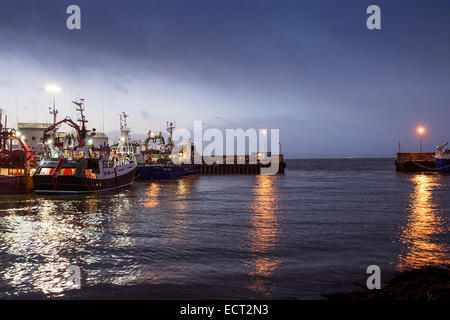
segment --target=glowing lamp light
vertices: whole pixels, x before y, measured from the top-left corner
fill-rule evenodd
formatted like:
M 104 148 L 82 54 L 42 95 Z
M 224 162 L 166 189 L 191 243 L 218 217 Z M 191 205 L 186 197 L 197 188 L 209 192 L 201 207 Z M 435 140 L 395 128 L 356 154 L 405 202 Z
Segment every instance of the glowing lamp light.
M 122 142 L 125 141 L 125 137 L 121 137 L 120 139 Z
M 25 134 L 24 136 L 23 134 L 21 137 L 22 140 L 25 140 L 26 138 Z
M 91 139 L 89 139 L 88 142 L 89 145 L 92 145 L 93 144 L 93 140 Z
M 49 84 L 51 85 L 47 85 L 46 88 L 45 88 L 47 92 L 54 93 L 59 93 L 61 90 L 62 89 L 58 86 L 54 84 Z
M 267 134 L 267 130 L 265 129 L 263 129 L 262 132 L 263 135 L 266 135 Z
M 48 139 L 47 141 L 47 145 L 48 143 L 49 145 L 53 143 L 53 140 L 52 139 Z
M 420 152 L 421 154 L 423 150 L 422 145 L 422 136 L 425 132 L 425 128 L 421 126 L 417 128 L 417 133 L 419 134 L 420 148 Z

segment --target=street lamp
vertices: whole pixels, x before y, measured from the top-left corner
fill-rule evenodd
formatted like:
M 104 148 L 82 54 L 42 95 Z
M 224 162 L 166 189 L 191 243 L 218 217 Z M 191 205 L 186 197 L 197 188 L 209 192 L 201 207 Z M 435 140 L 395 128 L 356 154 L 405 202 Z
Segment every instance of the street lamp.
M 263 136 L 263 150 L 261 150 L 264 154 L 265 157 L 267 154 L 267 129 L 262 129 L 261 132 Z
M 419 133 L 420 149 L 420 153 L 422 153 L 422 136 L 425 132 L 425 128 L 421 126 L 421 128 L 420 126 L 417 130 L 418 135 Z
M 58 86 L 54 84 L 50 84 L 46 86 L 45 90 L 53 95 L 53 110 L 50 106 L 49 114 L 53 115 L 53 121 L 54 125 L 56 123 L 56 119 L 58 112 L 58 110 L 56 110 L 55 97 L 55 95 L 61 91 L 61 88 Z
M 54 84 L 49 84 L 51 85 L 47 85 L 46 88 L 45 88 L 47 92 L 54 93 L 59 93 L 61 90 L 62 89 L 58 86 Z

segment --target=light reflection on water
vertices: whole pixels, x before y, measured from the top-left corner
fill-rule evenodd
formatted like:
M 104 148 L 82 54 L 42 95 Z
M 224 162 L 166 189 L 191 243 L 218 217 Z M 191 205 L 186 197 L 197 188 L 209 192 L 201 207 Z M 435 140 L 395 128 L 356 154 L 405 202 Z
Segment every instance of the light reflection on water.
M 398 175 L 390 167 L 372 172 L 353 170 L 357 160 L 338 162 L 348 170 L 323 170 L 328 166 L 337 164 L 335 159 L 324 164 L 319 171 L 304 171 L 305 161 L 299 164 L 300 170 L 289 171 L 283 176 L 211 176 L 173 181 L 137 182 L 128 189 L 97 195 L 65 197 L 0 197 L 0 295 L 39 292 L 59 296 L 72 296 L 66 290 L 67 266 L 80 265 L 82 272 L 82 288 L 97 298 L 97 288 L 106 285 L 132 286 L 132 292 L 136 292 L 134 285 L 143 285 L 154 293 L 152 297 L 177 298 L 284 298 L 289 297 L 320 298 L 323 292 L 337 292 L 336 283 L 343 284 L 342 291 L 366 276 L 364 267 L 370 264 L 380 264 L 385 276 L 389 267 L 401 269 L 432 263 L 448 262 L 448 221 L 450 210 L 450 176 L 430 175 Z M 317 161 L 311 161 L 311 167 L 317 168 Z
M 159 203 L 158 198 L 158 197 L 160 190 L 160 186 L 158 182 L 151 182 L 148 188 L 147 189 L 146 196 L 141 203 L 141 205 L 147 208 L 152 208 L 157 207 Z
M 188 214 L 192 208 L 191 197 L 192 189 L 196 179 L 180 179 L 173 181 L 155 181 L 149 182 L 145 195 L 138 203 L 145 209 L 143 213 L 152 217 L 147 220 L 151 225 L 157 221 L 157 227 L 164 235 L 164 239 L 161 244 L 168 249 L 166 258 L 176 258 L 186 250 L 187 245 L 191 238 L 189 225 L 192 223 L 192 217 Z M 187 264 L 180 261 L 179 263 L 166 265 L 161 265 L 143 266 L 137 282 L 145 283 L 151 285 L 184 281 L 189 272 Z M 155 211 L 155 209 L 162 209 L 164 214 L 162 216 L 160 211 Z M 164 208 L 157 208 L 161 206 L 162 204 Z
M 74 246 L 82 237 L 83 231 L 73 227 L 73 219 L 62 219 L 53 213 L 55 209 L 55 205 L 50 201 L 45 200 L 41 202 L 41 209 L 34 220 L 23 220 L 21 216 L 17 215 L 11 215 L 7 216 L 2 219 L 2 229 L 6 228 L 10 231 L 3 235 L 0 241 L 2 251 L 7 253 L 8 255 L 20 257 L 7 268 L 3 272 L 4 280 L 9 281 L 12 286 L 29 290 L 30 288 L 45 293 L 58 293 L 63 291 L 66 287 L 63 280 L 70 275 L 64 271 L 71 263 L 68 258 L 64 255 L 64 248 L 68 246 Z M 33 252 L 33 258 L 26 257 Z
M 51 197 L 37 197 L 30 201 L 29 207 L 17 212 L 9 212 L 0 219 L 0 227 L 3 231 L 0 235 L 0 252 L 11 257 L 17 257 L 1 271 L 2 278 L 11 286 L 16 288 L 15 293 L 19 294 L 25 292 L 40 292 L 57 296 L 67 289 L 66 280 L 71 274 L 67 269 L 70 265 L 88 264 L 101 262 L 102 257 L 91 255 L 86 249 L 93 248 L 100 242 L 106 224 L 108 230 L 114 230 L 118 235 L 111 240 L 113 247 L 127 247 L 133 245 L 134 240 L 126 236 L 130 225 L 117 219 L 122 213 L 128 213 L 131 208 L 131 200 L 119 193 L 114 204 L 115 210 L 107 213 L 116 221 L 110 224 L 99 214 L 99 195 L 85 196 L 72 196 L 67 198 Z M 121 278 L 127 276 L 118 274 L 110 279 L 112 283 L 125 283 Z M 88 279 L 92 279 L 95 273 L 89 275 Z
M 249 285 L 249 289 L 258 293 L 270 296 L 276 282 L 273 281 L 272 276 L 278 269 L 282 261 L 274 255 L 278 246 L 281 229 L 278 215 L 280 211 L 279 203 L 280 193 L 275 184 L 277 177 L 271 176 L 261 175 L 256 177 L 256 185 L 253 189 L 254 199 L 249 208 L 251 213 L 249 218 L 250 222 L 250 228 L 248 236 L 249 255 L 246 258 L 245 263 L 249 269 L 249 274 L 252 280 Z
M 436 237 L 440 234 L 446 232 L 444 219 L 440 214 L 440 206 L 438 202 L 439 199 L 436 194 L 436 190 L 444 186 L 440 182 L 441 176 L 430 174 L 419 174 L 412 177 L 413 189 L 410 194 L 409 205 L 408 209 L 409 213 L 406 224 L 402 229 L 402 233 L 400 239 L 405 246 L 402 252 L 399 256 L 399 263 L 397 267 L 400 270 L 430 265 L 445 263 L 450 263 L 448 245 L 436 241 Z

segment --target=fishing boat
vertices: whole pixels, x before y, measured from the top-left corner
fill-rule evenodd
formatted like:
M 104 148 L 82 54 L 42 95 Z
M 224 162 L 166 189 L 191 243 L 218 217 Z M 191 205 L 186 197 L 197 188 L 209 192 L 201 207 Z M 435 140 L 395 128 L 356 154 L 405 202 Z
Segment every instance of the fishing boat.
M 84 115 L 84 98 L 78 102 L 74 102 L 80 115 L 76 123 L 68 117 L 61 121 L 55 123 L 44 131 L 44 140 L 49 150 L 49 156 L 41 160 L 33 176 L 35 192 L 39 194 L 66 194 L 89 193 L 105 191 L 127 186 L 134 182 L 137 165 L 136 161 L 125 157 L 111 157 L 111 149 L 108 145 L 94 146 L 93 141 L 96 129 L 88 130 L 86 126 L 87 121 Z M 76 136 L 67 136 L 63 139 L 55 134 L 61 124 L 67 124 L 75 130 Z
M 176 149 L 172 139 L 173 131 L 175 127 L 173 123 L 167 122 L 167 130 L 169 134 L 169 139 L 167 145 L 161 131 L 157 135 L 151 131 L 148 132 L 148 136 L 145 140 L 141 148 L 141 152 L 138 158 L 138 167 L 139 177 L 143 180 L 169 180 L 196 176 L 200 175 L 200 166 L 199 161 L 194 161 L 197 156 L 194 146 L 191 141 L 182 146 L 177 146 Z M 177 152 L 172 151 L 177 150 Z
M 130 133 L 131 131 L 127 123 L 127 117 L 130 117 L 124 111 L 120 115 L 120 136 L 118 142 L 112 146 L 112 150 L 114 159 L 118 159 L 119 160 L 124 158 L 130 161 L 136 162 L 136 150 L 139 145 L 133 144 Z
M 450 172 L 450 150 L 447 149 L 448 142 L 447 142 L 442 145 L 436 147 L 435 160 L 435 167 L 436 171 L 441 172 Z
M 3 113 L 0 109 L 0 194 L 4 195 L 32 193 L 33 191 L 33 186 L 32 175 L 36 167 L 36 159 L 35 154 L 28 146 L 23 137 L 20 137 L 19 132 L 12 129 L 7 129 L 7 117 L 5 114 L 5 122 L 3 126 Z

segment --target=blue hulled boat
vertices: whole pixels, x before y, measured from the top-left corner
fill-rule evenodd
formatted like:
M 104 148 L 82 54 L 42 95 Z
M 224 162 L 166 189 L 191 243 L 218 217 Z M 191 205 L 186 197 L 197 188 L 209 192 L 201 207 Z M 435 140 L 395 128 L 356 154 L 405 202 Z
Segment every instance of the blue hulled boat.
M 200 175 L 200 165 L 194 164 L 181 164 L 179 165 L 143 165 L 138 167 L 139 175 L 141 179 L 146 180 L 163 180 L 176 179 L 180 178 L 193 176 Z
M 180 148 L 178 146 L 179 152 L 172 152 L 175 146 L 172 140 L 172 135 L 174 127 L 173 123 L 167 123 L 167 130 L 169 134 L 169 142 L 166 144 L 161 132 L 157 135 L 153 132 L 149 130 L 147 139 L 144 141 L 143 148 L 138 156 L 138 167 L 139 177 L 143 180 L 166 180 L 175 179 L 200 175 L 200 164 L 195 164 L 199 161 L 194 162 L 194 158 L 196 154 L 193 144 L 189 142 Z
M 446 143 L 436 148 L 435 159 L 435 165 L 436 171 L 450 173 L 450 151 L 445 147 L 449 144 L 448 143 L 447 141 Z

